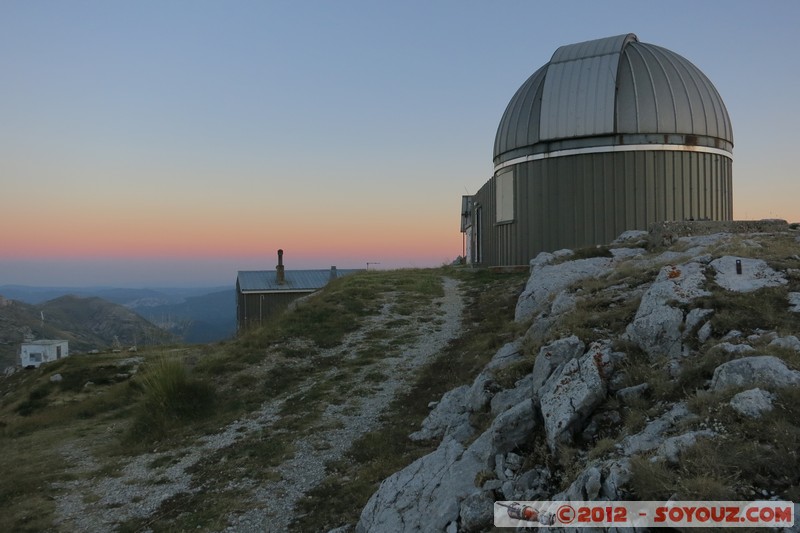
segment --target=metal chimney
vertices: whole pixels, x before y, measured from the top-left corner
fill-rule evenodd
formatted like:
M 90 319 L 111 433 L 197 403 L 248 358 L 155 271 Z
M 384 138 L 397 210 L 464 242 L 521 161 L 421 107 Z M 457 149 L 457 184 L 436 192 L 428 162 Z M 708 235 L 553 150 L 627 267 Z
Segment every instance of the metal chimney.
M 279 248 L 278 253 L 278 264 L 276 267 L 276 279 L 277 283 L 281 285 L 285 284 L 285 275 L 283 261 L 283 250 Z

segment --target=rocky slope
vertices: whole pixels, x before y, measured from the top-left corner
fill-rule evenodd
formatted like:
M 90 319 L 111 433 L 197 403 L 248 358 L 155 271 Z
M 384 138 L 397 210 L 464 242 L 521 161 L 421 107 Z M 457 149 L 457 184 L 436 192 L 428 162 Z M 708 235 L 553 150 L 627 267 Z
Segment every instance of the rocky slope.
M 719 500 L 800 499 L 800 462 L 795 447 L 800 438 L 800 232 L 781 221 L 723 223 L 707 222 L 667 223 L 647 232 L 626 232 L 609 247 L 541 254 L 531 261 L 530 277 L 516 307 L 516 321 L 527 326 L 524 334 L 501 348 L 472 384 L 446 392 L 411 439 L 428 439 L 440 442 L 437 449 L 384 480 L 363 510 L 355 531 L 485 531 L 492 526 L 494 500 L 531 500 L 714 499 Z M 506 386 L 508 374 L 518 377 L 513 386 Z

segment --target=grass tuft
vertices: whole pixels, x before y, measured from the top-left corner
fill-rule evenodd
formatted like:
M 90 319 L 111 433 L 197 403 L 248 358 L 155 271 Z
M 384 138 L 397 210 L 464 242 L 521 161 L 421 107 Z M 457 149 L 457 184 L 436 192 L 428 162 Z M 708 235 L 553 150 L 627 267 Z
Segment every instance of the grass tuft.
M 162 438 L 169 433 L 171 427 L 204 417 L 212 412 L 215 401 L 215 392 L 210 384 L 190 377 L 188 369 L 180 359 L 161 356 L 147 365 L 138 382 L 142 392 L 142 398 L 134 417 L 130 433 L 137 441 L 154 441 Z

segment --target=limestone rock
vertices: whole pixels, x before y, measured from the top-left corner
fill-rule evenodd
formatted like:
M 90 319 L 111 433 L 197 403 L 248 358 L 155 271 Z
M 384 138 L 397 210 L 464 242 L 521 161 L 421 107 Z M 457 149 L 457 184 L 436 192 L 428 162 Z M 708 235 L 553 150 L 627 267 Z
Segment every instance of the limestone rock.
M 697 331 L 697 337 L 700 343 L 704 343 L 710 338 L 712 333 L 712 329 L 711 322 L 707 322 Z
M 643 248 L 613 248 L 609 250 L 613 258 L 618 261 L 630 258 L 644 255 L 647 251 Z
M 494 420 L 488 432 L 491 436 L 491 445 L 494 453 L 504 453 L 509 452 L 517 448 L 528 440 L 536 425 L 532 399 L 526 399 L 503 413 Z
M 730 404 L 733 409 L 745 416 L 752 418 L 760 418 L 763 413 L 773 410 L 773 402 L 776 398 L 774 394 L 759 388 L 754 388 L 737 394 L 731 399 Z
M 477 376 L 470 387 L 465 397 L 465 404 L 468 410 L 472 412 L 482 412 L 490 402 L 496 391 L 497 387 L 492 376 L 489 372 L 485 371 Z
M 602 495 L 606 498 L 612 501 L 623 499 L 623 492 L 622 488 L 630 479 L 632 474 L 630 468 L 630 460 L 626 458 L 616 460 L 609 460 L 604 463 L 603 471 L 605 472 L 602 483 Z
M 733 344 L 729 342 L 723 342 L 713 347 L 722 350 L 728 353 L 742 354 L 747 353 L 755 352 L 755 349 L 751 346 L 747 344 Z
M 556 264 L 551 264 L 555 259 L 554 255 L 541 253 L 531 263 L 531 274 L 524 291 L 519 297 L 515 311 L 515 320 L 521 322 L 533 317 L 544 310 L 553 296 L 575 283 L 583 279 L 602 276 L 610 272 L 614 264 L 613 258 L 598 257 L 568 261 Z
M 642 242 L 646 241 L 649 237 L 649 232 L 642 230 L 627 230 L 620 234 L 617 238 L 613 240 L 611 244 L 625 244 L 633 242 Z
M 485 369 L 490 370 L 498 370 L 522 359 L 521 350 L 520 346 L 518 342 L 512 342 L 504 345 L 496 352 L 490 361 L 486 366 Z
M 641 397 L 648 391 L 650 387 L 648 383 L 642 383 L 637 385 L 618 390 L 616 395 L 623 403 L 627 404 Z
M 491 413 L 496 416 L 521 402 L 526 399 L 531 399 L 532 395 L 532 391 L 533 373 L 528 375 L 517 381 L 514 387 L 510 389 L 502 390 L 493 396 L 490 403 L 491 407 Z
M 657 456 L 662 457 L 671 464 L 677 464 L 680 456 L 683 451 L 695 445 L 698 438 L 710 438 L 716 435 L 712 430 L 700 430 L 686 433 L 681 435 L 668 438 L 660 445 L 657 452 Z
M 580 425 L 602 401 L 606 394 L 606 383 L 602 374 L 602 362 L 595 361 L 595 354 L 591 350 L 579 359 L 573 359 L 564 364 L 560 371 L 553 374 L 541 390 L 540 407 L 545 426 L 546 438 L 550 450 L 554 452 L 560 442 L 571 440 L 573 432 L 579 430 Z
M 770 268 L 764 260 L 729 256 L 723 256 L 711 262 L 711 266 L 716 272 L 715 280 L 718 285 L 730 291 L 743 292 L 751 292 L 763 288 L 784 285 L 788 282 L 785 275 Z M 741 274 L 737 274 L 736 261 L 741 261 Z
M 689 411 L 685 403 L 681 402 L 674 405 L 671 409 L 656 419 L 648 423 L 640 433 L 628 436 L 623 439 L 620 445 L 622 453 L 627 457 L 656 449 L 665 441 L 664 433 L 679 421 L 686 418 L 690 415 Z
M 483 531 L 492 526 L 494 518 L 494 499 L 489 492 L 476 492 L 466 497 L 461 503 L 460 508 L 460 526 L 458 530 L 463 533 L 471 533 Z
M 686 316 L 685 321 L 685 330 L 687 331 L 691 330 L 701 322 L 706 317 L 714 312 L 713 309 L 708 309 L 696 308 L 689 311 Z
M 534 362 L 532 380 L 532 390 L 534 395 L 538 397 L 540 390 L 551 376 L 555 370 L 564 365 L 567 361 L 581 357 L 584 353 L 585 345 L 576 335 L 557 340 L 541 348 Z
M 790 308 L 788 309 L 792 312 L 800 312 L 800 292 L 790 292 L 787 296 L 788 301 Z
M 714 372 L 711 385 L 711 389 L 715 391 L 735 386 L 746 386 L 758 384 L 774 387 L 796 386 L 800 384 L 800 372 L 789 369 L 783 361 L 777 357 L 765 355 L 745 357 L 727 362 L 717 367 Z
M 514 480 L 512 494 L 505 495 L 508 499 L 523 500 L 530 500 L 545 499 L 550 490 L 551 471 L 545 467 L 530 470 L 523 473 Z
M 409 435 L 410 439 L 416 441 L 439 438 L 445 435 L 449 429 L 456 429 L 465 424 L 469 427 L 469 414 L 466 409 L 465 398 L 471 387 L 464 385 L 444 394 L 441 399 L 423 422 L 420 430 Z
M 633 321 L 626 329 L 625 336 L 636 344 L 652 357 L 663 355 L 674 357 L 681 355 L 683 351 L 682 343 L 684 318 L 683 311 L 677 307 L 673 307 L 673 302 L 688 303 L 695 298 L 710 294 L 701 287 L 705 280 L 703 266 L 695 261 L 676 266 L 667 266 L 661 269 L 656 279 L 644 295 Z
M 370 498 L 362 512 L 356 528 L 356 533 L 364 533 L 376 531 L 411 531 L 440 532 L 459 518 L 461 500 L 478 490 L 474 485 L 476 473 L 486 468 L 490 454 L 489 448 L 490 432 L 482 435 L 466 449 L 454 439 L 445 439 L 435 451 L 417 460 L 407 467 L 384 480 L 378 489 Z
M 774 346 L 783 348 L 787 348 L 796 351 L 800 351 L 800 339 L 793 335 L 791 335 L 784 337 L 780 337 L 772 340 L 769 344 L 769 346 Z

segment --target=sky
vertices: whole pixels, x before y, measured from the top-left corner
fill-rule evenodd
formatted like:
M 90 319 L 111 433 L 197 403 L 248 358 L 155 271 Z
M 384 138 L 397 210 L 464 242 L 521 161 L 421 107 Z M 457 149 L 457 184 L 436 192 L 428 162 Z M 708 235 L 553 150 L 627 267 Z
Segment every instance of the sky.
M 233 286 L 238 270 L 273 269 L 278 248 L 285 249 L 285 268 L 365 268 L 429 267 L 452 261 L 462 250 L 459 217 L 461 195 L 475 193 L 491 175 L 494 134 L 507 104 L 520 85 L 562 45 L 627 33 L 685 56 L 710 78 L 725 102 L 734 127 L 734 219 L 780 218 L 800 222 L 800 184 L 793 158 L 800 142 L 800 1 L 555 2 L 466 0 L 340 1 L 72 0 L 0 0 L 0 284 L 63 286 Z

